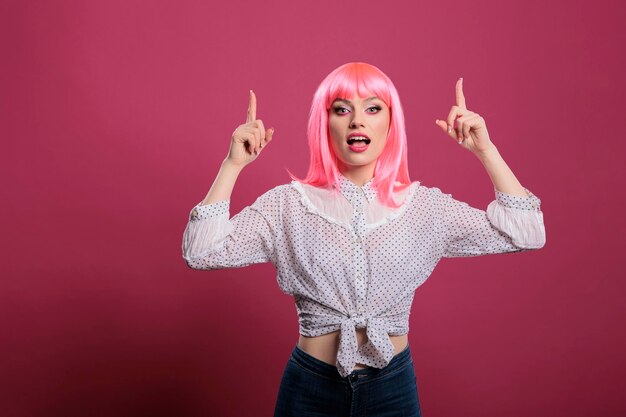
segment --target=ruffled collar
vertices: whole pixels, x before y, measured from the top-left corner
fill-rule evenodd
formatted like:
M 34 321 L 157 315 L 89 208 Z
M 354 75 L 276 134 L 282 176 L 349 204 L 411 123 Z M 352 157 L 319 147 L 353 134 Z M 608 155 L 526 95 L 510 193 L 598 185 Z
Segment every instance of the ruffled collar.
M 420 185 L 420 181 L 414 181 L 407 189 L 395 194 L 394 199 L 398 202 L 402 201 L 401 207 L 394 209 L 383 205 L 377 198 L 377 190 L 372 186 L 373 178 L 361 187 L 353 183 L 348 179 L 340 176 L 337 185 L 341 193 L 351 204 L 345 208 L 336 197 L 334 188 L 316 187 L 293 180 L 291 184 L 299 193 L 301 202 L 308 212 L 318 215 L 331 223 L 339 225 L 351 230 L 353 226 L 349 220 L 351 211 L 350 205 L 354 206 L 354 200 L 356 193 L 363 192 L 368 200 L 368 210 L 375 210 L 377 214 L 370 222 L 365 224 L 365 229 L 370 230 L 390 222 L 403 215 L 414 198 Z M 401 198 L 404 192 L 404 199 Z

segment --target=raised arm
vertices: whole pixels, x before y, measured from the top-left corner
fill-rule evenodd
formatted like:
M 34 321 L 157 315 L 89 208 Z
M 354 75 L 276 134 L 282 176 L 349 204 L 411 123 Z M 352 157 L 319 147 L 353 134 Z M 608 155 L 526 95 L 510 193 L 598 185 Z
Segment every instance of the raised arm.
M 274 193 L 269 192 L 258 198 L 252 206 L 246 207 L 230 220 L 230 197 L 239 174 L 247 164 L 255 160 L 267 143 L 271 141 L 274 129 L 265 130 L 261 120 L 256 119 L 256 95 L 250 90 L 249 103 L 246 122 L 238 127 L 232 135 L 229 153 L 224 160 L 212 185 L 204 200 L 192 209 L 183 235 L 182 254 L 188 266 L 195 269 L 214 269 L 240 267 L 254 263 L 269 262 L 273 251 L 273 233 L 271 222 L 263 213 L 265 209 L 274 210 L 270 206 L 276 202 Z
M 230 199 L 235 184 L 239 174 L 244 167 L 255 160 L 265 145 L 271 141 L 274 132 L 274 128 L 270 128 L 266 133 L 262 120 L 256 118 L 256 94 L 250 89 L 249 96 L 249 104 L 245 123 L 239 126 L 233 133 L 228 156 L 224 160 L 211 188 L 201 204 L 207 204 Z
M 452 198 L 450 194 L 439 194 L 440 200 L 443 207 L 443 221 L 446 232 L 444 257 L 474 256 L 483 254 L 509 252 L 542 248 L 545 244 L 545 229 L 539 199 L 519 182 L 490 139 L 484 119 L 478 114 L 467 109 L 461 77 L 456 83 L 456 105 L 452 106 L 446 120 L 435 120 L 436 124 L 460 145 L 474 154 L 482 163 L 493 184 L 496 198 L 488 207 L 486 212 L 472 207 Z

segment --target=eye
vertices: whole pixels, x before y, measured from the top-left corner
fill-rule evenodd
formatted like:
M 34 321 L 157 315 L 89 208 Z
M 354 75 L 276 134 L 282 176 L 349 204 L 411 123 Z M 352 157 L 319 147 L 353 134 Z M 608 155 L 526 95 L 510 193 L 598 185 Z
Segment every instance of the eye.
M 374 110 L 376 111 L 374 112 L 369 112 L 372 113 L 376 113 L 383 109 L 380 106 L 376 105 L 377 106 L 372 106 L 367 109 L 368 111 L 373 109 Z
M 348 110 L 347 108 L 338 106 L 336 107 L 334 107 L 334 109 L 335 113 L 340 114 L 346 114 L 346 113 Z M 345 110 L 346 112 L 342 112 L 342 110 Z

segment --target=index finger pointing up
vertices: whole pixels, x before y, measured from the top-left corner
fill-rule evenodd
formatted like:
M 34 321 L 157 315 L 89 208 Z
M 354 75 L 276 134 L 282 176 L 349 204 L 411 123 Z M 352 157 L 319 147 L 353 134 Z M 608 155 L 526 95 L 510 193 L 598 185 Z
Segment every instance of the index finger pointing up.
M 465 99 L 462 88 L 462 84 L 463 78 L 459 78 L 456 85 L 456 105 L 464 109 L 467 109 Z
M 253 91 L 251 90 L 250 89 L 249 105 L 248 109 L 246 123 L 256 120 L 256 97 Z

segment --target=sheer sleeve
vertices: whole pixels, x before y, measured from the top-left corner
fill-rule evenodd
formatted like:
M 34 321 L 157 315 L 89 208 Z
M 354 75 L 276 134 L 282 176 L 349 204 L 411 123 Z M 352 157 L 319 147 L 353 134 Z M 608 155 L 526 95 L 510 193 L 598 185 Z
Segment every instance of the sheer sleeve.
M 527 196 L 517 196 L 494 190 L 496 198 L 488 206 L 486 211 L 481 210 L 470 206 L 466 203 L 454 199 L 451 194 L 445 194 L 435 187 L 442 207 L 442 229 L 444 234 L 443 245 L 444 250 L 443 257 L 464 257 L 538 249 L 544 246 L 546 238 L 542 211 L 540 210 L 541 200 L 526 188 Z
M 275 188 L 260 196 L 251 206 L 246 207 L 230 219 L 230 200 L 225 200 L 205 205 L 198 204 L 191 210 L 188 223 L 183 234 L 182 249 L 182 255 L 188 266 L 193 269 L 210 270 L 228 268 L 238 268 L 257 263 L 273 262 L 275 247 L 275 238 L 278 226 L 277 217 L 280 212 Z

